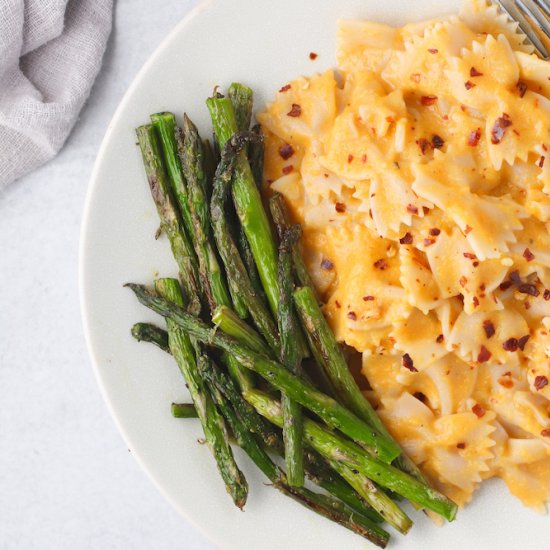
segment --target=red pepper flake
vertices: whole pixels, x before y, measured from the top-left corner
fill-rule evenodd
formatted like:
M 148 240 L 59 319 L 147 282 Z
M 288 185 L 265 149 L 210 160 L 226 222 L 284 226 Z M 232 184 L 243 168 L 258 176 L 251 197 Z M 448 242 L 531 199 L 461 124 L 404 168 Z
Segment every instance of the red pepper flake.
M 436 242 L 435 239 L 429 238 L 425 238 L 423 242 L 424 242 L 424 246 L 427 247 L 432 245 Z
M 287 116 L 294 117 L 298 117 L 300 116 L 302 112 L 301 110 L 301 106 L 298 104 L 293 103 L 292 106 L 291 110 L 287 113 Z
M 309 55 L 310 60 L 315 60 L 318 56 L 318 54 L 314 52 L 310 52 Z
M 337 300 L 335 300 L 335 304 L 338 309 L 342 308 L 341 307 L 341 303 Z
M 527 334 L 518 339 L 518 346 L 521 351 L 523 351 L 531 335 Z
M 355 312 L 351 311 L 347 313 L 347 317 L 352 320 L 355 321 L 357 320 L 357 317 Z
M 464 85 L 466 89 L 466 90 L 470 90 L 471 88 L 475 87 L 475 84 L 468 80 L 469 81 L 466 81 Z
M 543 429 L 540 433 L 542 437 L 550 437 L 550 428 L 545 428 L 547 429 Z
M 541 156 L 538 163 L 539 168 L 543 168 L 545 160 L 545 156 Z
M 495 333 L 495 329 L 494 325 L 491 320 L 484 320 L 483 324 L 483 328 L 485 332 L 487 339 L 490 339 Z
M 288 160 L 291 156 L 292 157 L 295 152 L 293 147 L 289 144 L 287 143 L 283 145 L 278 150 L 280 155 L 284 160 Z
M 472 66 L 470 70 L 470 77 L 476 77 L 483 76 L 483 73 L 479 72 L 476 68 Z
M 347 160 L 348 163 L 351 163 L 353 161 L 354 157 L 352 154 L 349 154 Z
M 435 134 L 432 137 L 432 146 L 436 149 L 441 149 L 443 146 L 445 142 L 444 141 L 439 135 Z
M 479 265 L 479 261 L 474 261 L 472 265 L 474 266 L 472 267 L 478 267 Z
M 504 281 L 499 285 L 499 289 L 502 291 L 505 291 L 513 285 L 513 282 L 511 281 Z
M 466 443 L 462 442 L 458 442 L 460 443 L 457 443 L 456 447 L 461 450 L 466 448 Z
M 545 301 L 549 301 L 550 299 L 550 289 L 545 289 L 544 292 L 543 297 Z
M 413 237 L 411 233 L 407 232 L 403 237 L 399 239 L 400 244 L 412 244 L 413 241 Z
M 361 158 L 361 162 L 364 163 L 368 162 L 367 161 L 367 155 L 365 154 L 363 154 Z
M 422 96 L 420 101 L 423 106 L 430 106 L 434 104 L 438 101 L 438 97 L 434 95 L 425 95 L 427 96 Z
M 519 339 L 511 337 L 513 338 L 510 338 L 504 342 L 503 343 L 503 349 L 508 352 L 516 352 L 518 348 L 518 340 Z
M 322 268 L 329 271 L 333 269 L 334 267 L 334 266 L 333 262 L 329 259 L 326 259 L 326 258 L 322 260 L 321 265 Z
M 477 360 L 479 363 L 483 363 L 488 361 L 491 357 L 492 355 L 490 351 L 484 346 L 483 345 L 480 347 L 480 351 L 478 355 Z
M 414 397 L 423 403 L 424 403 L 428 400 L 427 399 L 426 395 L 421 392 L 415 392 L 413 395 Z
M 477 146 L 480 140 L 481 134 L 481 128 L 477 128 L 477 129 L 470 132 L 467 142 L 468 145 L 473 147 Z
M 479 418 L 483 417 L 486 413 L 484 407 L 477 403 L 472 407 L 472 412 Z
M 441 232 L 442 231 L 438 228 L 434 228 L 436 227 L 429 229 L 429 234 L 433 236 L 438 236 Z
M 548 378 L 545 376 L 540 375 L 535 377 L 534 384 L 535 389 L 538 391 L 542 390 L 544 387 L 548 385 Z
M 474 253 L 464 252 L 463 255 L 465 258 L 472 259 L 472 260 L 477 258 L 475 254 Z
M 518 291 L 521 293 L 527 294 L 531 296 L 536 297 L 540 294 L 540 292 L 535 285 L 527 283 L 519 284 Z
M 444 341 L 444 336 L 443 334 L 439 334 L 436 339 L 436 342 L 440 344 Z
M 376 269 L 385 270 L 389 267 L 388 262 L 384 259 L 380 259 L 376 261 L 373 264 Z
M 425 138 L 421 138 L 416 141 L 417 144 L 420 148 L 422 154 L 424 155 L 432 146 L 430 142 Z
M 473 306 L 475 307 L 475 308 L 479 306 L 479 300 L 476 295 L 472 299 Z
M 467 234 L 468 234 L 474 229 L 468 225 L 467 224 L 464 230 L 464 233 Z
M 459 283 L 463 289 L 466 285 L 468 281 L 468 280 L 465 276 L 461 276 L 459 280 Z
M 535 257 L 535 255 L 528 249 L 530 248 L 526 248 L 523 253 L 523 256 L 526 260 L 528 262 L 532 261 Z
M 483 282 L 479 287 L 479 288 L 482 292 L 486 290 L 486 286 Z
M 282 168 L 282 173 L 286 175 L 287 175 L 293 171 L 293 165 L 288 165 Z
M 283 86 L 279 89 L 279 92 L 283 93 L 291 89 L 291 84 L 287 84 Z
M 362 297 L 363 301 L 373 301 L 375 299 L 374 296 L 370 295 L 369 295 Z
M 418 371 L 414 366 L 413 361 L 409 354 L 405 353 L 402 357 L 402 365 L 411 372 L 418 372 Z
M 417 214 L 418 212 L 418 208 L 415 206 L 411 204 L 408 204 L 406 208 L 409 213 L 413 214 Z
M 521 98 L 523 98 L 528 88 L 526 83 L 522 82 L 523 81 L 518 81 L 517 85 L 516 83 L 516 87 L 518 90 L 520 99 Z
M 428 52 L 432 54 L 436 54 L 438 53 L 438 49 L 434 48 L 430 48 L 429 47 Z
M 509 389 L 513 387 L 514 385 L 513 381 L 508 377 L 503 377 L 498 380 L 498 382 L 499 384 L 504 387 Z M 506 372 L 504 376 L 508 376 L 510 374 Z
M 418 73 L 414 73 L 410 75 L 410 80 L 416 83 L 419 83 L 420 81 L 421 75 Z
M 497 118 L 495 122 L 491 131 L 491 144 L 499 144 L 503 138 L 505 134 L 507 128 L 512 125 L 512 121 L 510 117 L 507 113 L 503 113 L 501 117 Z
M 519 286 L 521 283 L 521 279 L 518 270 L 515 270 L 509 274 L 511 281 L 517 286 Z
M 341 213 L 347 212 L 346 211 L 346 206 L 345 204 L 340 202 L 336 202 L 335 204 L 335 208 L 336 212 Z

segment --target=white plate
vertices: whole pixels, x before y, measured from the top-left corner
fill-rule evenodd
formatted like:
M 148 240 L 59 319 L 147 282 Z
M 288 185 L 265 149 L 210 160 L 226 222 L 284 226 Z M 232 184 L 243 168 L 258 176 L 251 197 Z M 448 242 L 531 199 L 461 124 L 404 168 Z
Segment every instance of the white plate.
M 170 402 L 186 399 L 186 388 L 172 360 L 154 347 L 134 342 L 128 330 L 136 321 L 161 321 L 138 304 L 131 292 L 121 287 L 127 281 L 150 283 L 156 275 L 173 276 L 177 273 L 166 240 L 153 240 L 158 223 L 135 142 L 134 128 L 146 121 L 150 113 L 168 109 L 180 115 L 185 109 L 205 133 L 208 129 L 208 117 L 204 101 L 215 85 L 226 86 L 233 81 L 242 81 L 256 90 L 256 107 L 261 106 L 281 86 L 298 75 L 323 70 L 334 65 L 336 19 L 340 17 L 367 18 L 397 25 L 458 10 L 458 1 L 378 0 L 276 0 L 216 0 L 202 4 L 191 16 L 181 22 L 144 67 L 125 96 L 109 128 L 97 159 L 88 195 L 81 240 L 81 298 L 85 331 L 98 380 L 113 416 L 130 449 L 170 503 L 223 548 L 275 550 L 285 549 L 316 550 L 340 548 L 364 548 L 370 545 L 344 529 L 310 512 L 263 484 L 264 480 L 237 450 L 237 456 L 249 480 L 250 492 L 245 514 L 235 509 L 224 489 L 207 448 L 196 443 L 201 434 L 197 421 L 171 419 Z M 394 547 L 430 550 L 549 548 L 542 535 L 548 532 L 548 522 L 522 506 L 498 481 L 487 482 L 454 523 L 438 529 L 420 514 L 410 512 L 417 523 L 405 539 L 393 533 Z M 308 57 L 310 50 L 320 54 L 314 63 Z

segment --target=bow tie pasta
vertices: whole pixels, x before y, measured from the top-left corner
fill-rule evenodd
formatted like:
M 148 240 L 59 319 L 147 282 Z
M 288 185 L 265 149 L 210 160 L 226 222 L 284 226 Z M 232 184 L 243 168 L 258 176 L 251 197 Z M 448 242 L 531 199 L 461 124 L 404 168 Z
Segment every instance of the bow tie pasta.
M 517 26 L 483 0 L 468 0 L 458 15 L 395 28 L 366 21 L 340 21 L 338 29 L 338 73 L 332 70 L 285 84 L 258 119 L 266 136 L 265 183 L 267 191 L 281 193 L 304 230 L 302 240 L 307 266 L 325 303 L 324 311 L 339 341 L 362 353 L 362 373 L 371 385 L 367 393 L 387 425 L 413 459 L 440 489 L 461 504 L 468 502 L 483 479 L 498 475 L 525 504 L 543 512 L 550 497 L 550 161 L 550 64 L 535 56 Z

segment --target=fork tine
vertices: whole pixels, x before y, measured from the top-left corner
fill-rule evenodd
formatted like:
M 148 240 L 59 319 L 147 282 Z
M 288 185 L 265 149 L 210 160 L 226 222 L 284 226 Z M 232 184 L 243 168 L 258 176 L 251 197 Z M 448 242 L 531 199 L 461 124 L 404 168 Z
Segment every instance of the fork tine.
M 516 0 L 519 6 L 527 17 L 531 17 L 535 21 L 532 23 L 550 39 L 550 24 L 547 18 L 544 13 L 542 13 L 541 9 L 534 0 Z
M 520 28 L 524 34 L 525 34 L 535 47 L 543 58 L 548 59 L 549 55 L 545 47 L 533 29 L 530 22 L 528 21 L 523 13 L 515 2 L 510 0 L 494 0 L 507 15 L 514 21 L 518 22 Z
M 534 0 L 537 5 L 546 17 L 550 19 L 550 8 L 545 0 Z

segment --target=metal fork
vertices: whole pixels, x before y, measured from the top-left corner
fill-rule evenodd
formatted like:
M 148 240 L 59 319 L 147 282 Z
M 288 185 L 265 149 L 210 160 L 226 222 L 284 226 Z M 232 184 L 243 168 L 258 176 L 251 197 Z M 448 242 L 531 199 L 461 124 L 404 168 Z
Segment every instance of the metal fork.
M 501 10 L 506 13 L 511 20 L 518 22 L 521 30 L 527 37 L 534 47 L 539 56 L 546 60 L 550 57 L 549 53 L 550 45 L 550 8 L 546 0 L 491 0 L 495 3 L 500 6 Z

